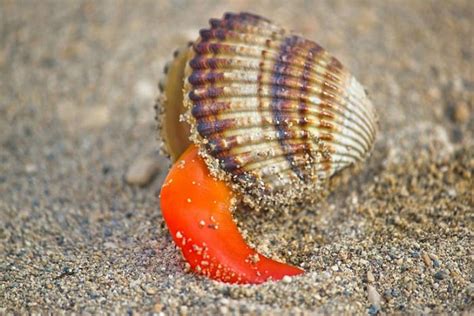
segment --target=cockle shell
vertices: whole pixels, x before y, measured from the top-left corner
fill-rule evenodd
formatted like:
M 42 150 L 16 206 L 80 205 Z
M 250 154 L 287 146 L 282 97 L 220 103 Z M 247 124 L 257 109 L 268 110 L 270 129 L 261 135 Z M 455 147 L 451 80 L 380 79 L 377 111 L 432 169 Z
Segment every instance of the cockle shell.
M 367 97 L 365 90 L 339 61 L 314 42 L 292 33 L 262 17 L 247 13 L 234 14 L 228 13 L 221 19 L 210 19 L 210 28 L 199 31 L 201 36 L 186 49 L 176 53 L 175 59 L 168 67 L 167 79 L 163 84 L 164 96 L 160 105 L 161 133 L 167 151 L 175 160 L 191 142 L 200 145 L 201 152 L 213 174 L 228 181 L 249 201 L 255 205 L 279 206 L 317 200 L 326 180 L 343 169 L 366 158 L 374 142 L 376 131 L 376 118 L 375 109 Z

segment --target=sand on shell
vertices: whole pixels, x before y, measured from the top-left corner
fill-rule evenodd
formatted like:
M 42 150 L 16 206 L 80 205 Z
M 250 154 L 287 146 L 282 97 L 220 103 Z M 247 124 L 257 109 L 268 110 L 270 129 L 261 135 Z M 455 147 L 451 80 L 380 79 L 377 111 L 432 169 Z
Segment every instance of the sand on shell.
M 474 122 L 473 118 L 474 66 L 474 3 L 470 1 L 295 1 L 289 6 L 283 1 L 255 5 L 253 1 L 205 3 L 158 1 L 77 1 L 66 4 L 61 1 L 25 2 L 2 0 L 0 9 L 0 312 L 43 312 L 196 314 L 237 313 L 267 314 L 358 313 L 473 313 L 473 218 Z M 156 153 L 154 111 L 152 107 L 162 69 L 176 47 L 197 34 L 210 17 L 220 17 L 224 12 L 245 10 L 262 14 L 309 37 L 337 56 L 365 84 L 380 115 L 380 131 L 374 152 L 364 169 L 312 210 L 303 207 L 299 213 L 283 214 L 277 210 L 257 213 L 245 210 L 238 213 L 241 228 L 250 243 L 267 256 L 301 266 L 309 272 L 292 280 L 255 286 L 229 286 L 189 274 L 165 227 L 155 196 L 169 165 L 161 158 L 160 175 L 148 187 L 129 186 L 125 180 L 126 170 L 140 157 Z

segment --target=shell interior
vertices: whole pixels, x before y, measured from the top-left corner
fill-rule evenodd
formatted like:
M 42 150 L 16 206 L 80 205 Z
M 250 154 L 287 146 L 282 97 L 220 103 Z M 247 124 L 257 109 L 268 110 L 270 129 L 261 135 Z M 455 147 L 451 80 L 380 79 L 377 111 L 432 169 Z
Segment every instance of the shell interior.
M 191 143 L 189 139 L 190 135 L 190 126 L 184 121 L 180 120 L 180 116 L 185 113 L 186 110 L 184 106 L 183 99 L 184 72 L 189 52 L 186 46 L 186 49 L 176 50 L 174 54 L 174 59 L 166 65 L 164 70 L 166 77 L 160 82 L 161 98 L 158 102 L 157 108 L 161 111 L 159 114 L 159 120 L 160 124 L 159 128 L 164 147 L 164 150 L 175 162 Z

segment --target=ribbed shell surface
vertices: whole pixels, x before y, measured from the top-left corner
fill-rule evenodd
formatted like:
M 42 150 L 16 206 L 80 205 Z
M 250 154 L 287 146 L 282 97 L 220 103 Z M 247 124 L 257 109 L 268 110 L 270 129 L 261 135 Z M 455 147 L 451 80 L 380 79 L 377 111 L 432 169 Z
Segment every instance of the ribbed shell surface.
M 375 138 L 376 120 L 374 109 L 363 88 L 349 72 L 339 62 L 316 43 L 289 32 L 266 19 L 252 14 L 225 14 L 222 19 L 210 19 L 210 28 L 200 30 L 200 37 L 190 48 L 184 87 L 184 101 L 188 109 L 187 119 L 192 127 L 192 140 L 201 145 L 209 165 L 222 175 L 228 178 L 244 192 L 253 195 L 264 195 L 265 201 L 279 195 L 278 200 L 294 199 L 303 201 L 316 192 L 323 181 L 345 167 L 363 159 L 368 155 Z

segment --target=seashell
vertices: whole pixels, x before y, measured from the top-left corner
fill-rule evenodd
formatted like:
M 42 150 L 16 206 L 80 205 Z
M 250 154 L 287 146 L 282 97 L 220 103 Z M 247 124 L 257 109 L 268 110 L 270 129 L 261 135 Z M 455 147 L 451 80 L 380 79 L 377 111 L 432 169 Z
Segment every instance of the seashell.
M 173 167 L 163 185 L 161 199 L 162 213 L 173 237 L 194 271 L 222 281 L 242 283 L 259 283 L 271 278 L 276 279 L 299 274 L 302 270 L 273 261 L 260 255 L 246 245 L 232 219 L 230 210 L 235 206 L 233 193 L 237 191 L 239 199 L 254 208 L 264 207 L 295 208 L 303 203 L 312 204 L 327 193 L 331 180 L 344 169 L 363 161 L 370 153 L 375 139 L 377 120 L 375 110 L 362 86 L 339 61 L 316 43 L 287 30 L 265 18 L 248 13 L 226 13 L 222 19 L 210 19 L 210 28 L 201 30 L 199 38 L 182 49 L 175 51 L 174 58 L 165 68 L 166 76 L 160 84 L 162 95 L 157 105 L 160 136 L 163 148 L 173 161 L 180 159 Z M 204 217 L 211 218 L 211 225 L 216 231 L 206 232 L 199 230 L 207 225 Z M 234 246 L 230 251 L 222 240 L 233 240 Z M 215 220 L 216 215 L 220 216 L 220 225 Z M 194 252 L 204 247 L 206 252 Z M 225 226 L 222 231 L 217 231 L 220 226 Z M 189 241 L 200 244 L 189 245 Z
M 221 19 L 210 19 L 210 28 L 200 30 L 200 37 L 185 50 L 176 52 L 168 79 L 174 81 L 174 88 L 168 93 L 162 116 L 163 127 L 162 132 L 166 150 L 175 159 L 192 142 L 199 145 L 211 171 L 220 178 L 225 178 L 232 182 L 237 190 L 252 200 L 258 199 L 258 205 L 279 205 L 314 200 L 324 181 L 341 170 L 367 157 L 374 142 L 376 130 L 376 117 L 374 108 L 362 86 L 338 60 L 314 42 L 292 33 L 264 18 L 248 13 L 234 14 L 228 13 Z M 178 122 L 181 114 L 183 122 Z

